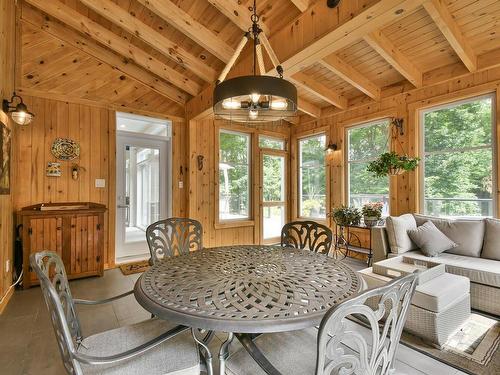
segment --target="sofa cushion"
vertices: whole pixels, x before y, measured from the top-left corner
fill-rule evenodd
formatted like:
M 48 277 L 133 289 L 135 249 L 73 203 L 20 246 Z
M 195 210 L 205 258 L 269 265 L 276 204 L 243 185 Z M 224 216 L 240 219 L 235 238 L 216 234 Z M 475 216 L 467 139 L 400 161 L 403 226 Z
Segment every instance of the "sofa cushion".
M 428 221 L 415 229 L 408 230 L 408 234 L 411 239 L 425 255 L 432 257 L 436 256 L 445 251 L 457 246 L 457 244 L 452 241 L 435 226 L 431 221 Z
M 482 253 L 481 254 L 481 258 L 484 258 L 496 260 L 500 260 L 500 220 L 492 219 L 486 219 L 486 226 L 485 235 Z
M 408 230 L 416 229 L 417 225 L 414 217 L 410 214 L 406 214 L 398 217 L 393 217 L 389 216 L 386 220 L 386 227 L 391 253 L 401 254 L 412 250 L 419 249 L 413 242 L 410 238 L 407 233 Z
M 458 246 L 446 251 L 446 252 L 458 255 L 473 257 L 479 257 L 482 251 L 485 229 L 485 220 L 461 219 L 452 219 L 438 218 L 415 214 L 415 218 L 417 225 L 421 225 L 428 221 L 433 222 L 438 229 L 442 232 L 450 239 L 458 245 Z
M 464 276 L 469 278 L 471 282 L 490 286 L 500 288 L 500 261 L 481 258 L 474 258 L 452 254 L 447 252 L 443 253 L 438 257 L 431 258 L 426 256 L 419 251 L 413 251 L 405 254 L 407 256 L 414 258 L 428 260 L 434 262 L 434 263 L 445 264 L 446 272 L 452 273 L 458 275 Z

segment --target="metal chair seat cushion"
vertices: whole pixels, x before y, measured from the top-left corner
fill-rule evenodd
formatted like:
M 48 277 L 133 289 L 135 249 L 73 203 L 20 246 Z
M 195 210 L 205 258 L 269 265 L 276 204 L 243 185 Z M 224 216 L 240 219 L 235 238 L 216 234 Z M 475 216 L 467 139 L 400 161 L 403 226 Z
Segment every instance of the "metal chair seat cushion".
M 201 370 L 199 352 L 189 330 L 174 337 L 138 356 L 114 364 L 102 365 L 92 365 L 80 364 L 84 374 L 129 375 L 135 374 L 160 375 L 172 374 L 179 375 L 199 375 Z M 152 319 L 143 322 L 107 331 L 90 336 L 84 339 L 78 349 L 79 353 L 92 356 L 108 356 L 123 352 L 136 347 L 162 334 L 176 325 L 157 319 Z

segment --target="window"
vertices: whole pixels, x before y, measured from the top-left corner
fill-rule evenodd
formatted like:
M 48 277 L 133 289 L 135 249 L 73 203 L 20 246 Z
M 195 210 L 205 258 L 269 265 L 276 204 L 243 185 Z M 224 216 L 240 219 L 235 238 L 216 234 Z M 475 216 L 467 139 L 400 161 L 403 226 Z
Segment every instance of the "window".
M 299 140 L 299 216 L 309 218 L 326 218 L 326 180 L 325 151 L 326 137 L 324 134 L 310 137 Z
M 282 139 L 274 137 L 266 136 L 261 136 L 263 135 L 259 136 L 259 146 L 260 148 L 264 148 L 280 150 L 285 150 L 285 141 Z
M 353 127 L 347 130 L 348 145 L 347 160 L 348 167 L 347 170 L 348 175 L 347 182 L 348 201 L 350 205 L 360 208 L 365 204 L 369 202 L 383 202 L 383 216 L 389 216 L 389 177 L 378 178 L 374 177 L 372 173 L 367 171 L 368 164 L 377 158 L 381 154 L 389 151 L 389 135 L 390 125 L 389 120 L 385 119 Z
M 423 210 L 425 214 L 440 216 L 493 216 L 494 208 L 493 191 L 496 191 L 493 157 L 494 153 L 493 96 L 484 96 L 429 109 L 421 112 L 423 164 L 421 168 L 423 188 Z
M 221 130 L 219 136 L 219 220 L 234 220 L 249 219 L 250 213 L 250 135 L 243 133 L 239 133 L 225 130 Z

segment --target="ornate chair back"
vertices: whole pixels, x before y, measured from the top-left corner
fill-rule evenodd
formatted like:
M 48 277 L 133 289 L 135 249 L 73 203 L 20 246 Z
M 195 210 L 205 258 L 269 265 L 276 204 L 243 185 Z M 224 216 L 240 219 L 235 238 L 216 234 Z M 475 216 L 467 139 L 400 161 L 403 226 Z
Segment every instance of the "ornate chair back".
M 187 218 L 169 218 L 152 223 L 146 230 L 146 236 L 151 255 L 150 263 L 155 264 L 164 257 L 168 257 L 188 253 L 193 250 L 198 250 L 202 248 L 202 228 L 201 223 L 196 220 Z
M 281 232 L 281 246 L 291 247 L 299 249 L 303 249 L 306 248 L 314 252 L 318 252 L 326 254 L 330 251 L 333 236 L 331 231 L 327 226 L 311 221 L 294 221 L 296 222 L 291 222 L 284 225 Z
M 31 254 L 30 259 L 31 268 L 35 271 L 40 282 L 41 289 L 48 309 L 64 365 L 68 373 L 80 375 L 82 372 L 80 365 L 73 357 L 77 347 L 80 343 L 82 339 L 80 324 L 75 308 L 63 262 L 60 257 L 56 253 L 49 251 L 43 251 L 37 253 Z
M 410 304 L 416 285 L 416 273 L 394 280 L 383 287 L 372 289 L 346 300 L 328 312 L 323 319 L 320 326 L 318 337 L 316 375 L 329 375 L 333 373 L 367 375 L 378 374 L 382 375 L 389 374 L 393 371 L 394 359 Z M 370 343 L 366 342 L 364 337 L 358 332 L 349 328 L 347 317 L 354 317 L 366 323 L 371 330 Z M 346 339 L 354 345 L 353 349 L 360 354 L 347 353 L 340 343 Z M 370 307 L 373 303 L 374 308 Z

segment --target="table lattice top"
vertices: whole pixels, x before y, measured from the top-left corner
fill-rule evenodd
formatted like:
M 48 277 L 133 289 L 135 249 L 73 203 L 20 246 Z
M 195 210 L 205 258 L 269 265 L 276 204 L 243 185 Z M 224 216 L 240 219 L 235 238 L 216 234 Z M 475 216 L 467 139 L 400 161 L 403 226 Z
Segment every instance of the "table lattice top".
M 235 332 L 274 332 L 305 328 L 319 323 L 328 309 L 357 292 L 360 288 L 360 280 L 356 273 L 346 265 L 322 254 L 318 254 L 305 250 L 299 250 L 274 246 L 252 246 L 234 246 L 206 249 L 165 259 L 143 274 L 135 285 L 135 295 L 140 304 L 158 317 L 180 324 L 201 328 Z

